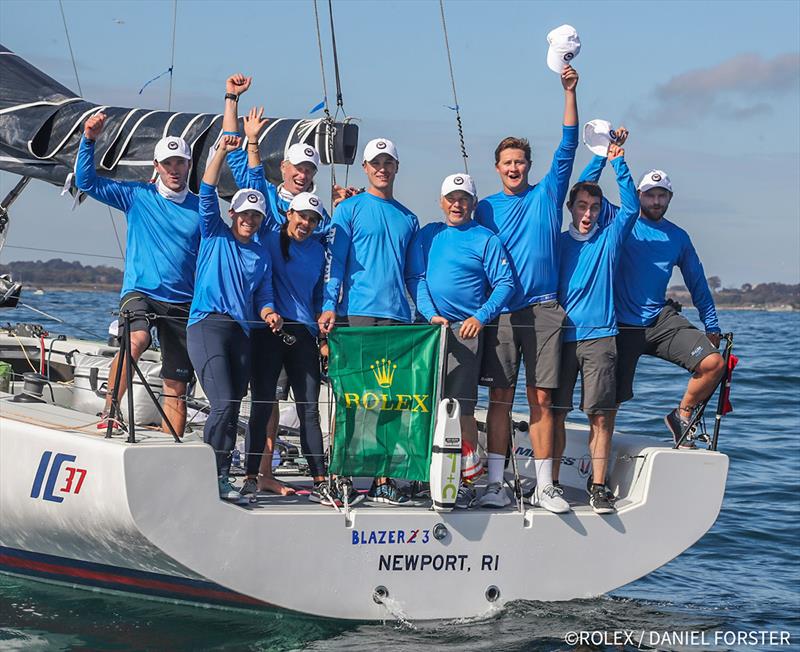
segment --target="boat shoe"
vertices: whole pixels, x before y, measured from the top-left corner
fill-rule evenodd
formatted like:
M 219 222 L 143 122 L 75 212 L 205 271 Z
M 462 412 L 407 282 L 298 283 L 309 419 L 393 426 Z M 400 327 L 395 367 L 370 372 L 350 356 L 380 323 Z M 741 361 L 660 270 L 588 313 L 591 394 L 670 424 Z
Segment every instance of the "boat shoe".
M 666 425 L 673 437 L 673 441 L 676 446 L 689 426 L 689 422 L 683 419 L 680 415 L 677 408 L 666 415 L 664 419 Z M 679 447 L 681 449 L 695 449 L 696 445 L 693 440 L 695 428 L 693 427 Z

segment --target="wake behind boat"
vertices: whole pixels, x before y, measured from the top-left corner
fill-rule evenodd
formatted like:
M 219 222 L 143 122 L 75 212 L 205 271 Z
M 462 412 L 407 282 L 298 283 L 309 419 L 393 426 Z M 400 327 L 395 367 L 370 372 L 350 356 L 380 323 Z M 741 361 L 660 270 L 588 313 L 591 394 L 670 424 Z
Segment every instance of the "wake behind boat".
M 609 485 L 618 497 L 616 515 L 600 516 L 586 506 L 586 428 L 570 425 L 562 469 L 562 485 L 574 512 L 560 516 L 527 505 L 437 513 L 427 504 L 400 508 L 361 503 L 343 512 L 309 503 L 304 497 L 259 496 L 257 502 L 237 505 L 218 500 L 213 450 L 190 432 L 180 445 L 160 431 L 138 429 L 137 443 L 127 443 L 125 434 L 106 439 L 96 428 L 97 415 L 72 409 L 78 389 L 68 359 L 78 353 L 101 354 L 106 347 L 68 338 L 46 340 L 51 376 L 39 396 L 28 394 L 19 378 L 26 368 L 39 362 L 41 338 L 0 334 L 0 358 L 13 364 L 16 378 L 0 400 L 0 565 L 4 572 L 71 584 L 202 604 L 284 609 L 317 616 L 365 621 L 399 617 L 415 620 L 462 618 L 488 614 L 515 600 L 566 600 L 601 595 L 647 574 L 681 554 L 708 531 L 719 513 L 727 476 L 728 456 L 713 450 L 681 450 L 655 443 L 653 437 L 615 434 Z M 515 430 L 515 446 L 523 487 L 535 476 L 525 424 Z M 306 476 L 283 476 L 299 488 L 312 486 Z M 615 552 L 598 559 L 597 550 Z

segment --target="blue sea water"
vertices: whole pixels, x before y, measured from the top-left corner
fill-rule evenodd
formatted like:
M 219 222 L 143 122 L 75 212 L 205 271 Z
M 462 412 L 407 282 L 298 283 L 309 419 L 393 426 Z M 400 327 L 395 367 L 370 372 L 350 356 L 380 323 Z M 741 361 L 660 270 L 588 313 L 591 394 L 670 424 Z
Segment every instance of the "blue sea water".
M 731 463 L 723 509 L 713 529 L 687 552 L 655 572 L 602 598 L 561 603 L 516 603 L 491 620 L 417 624 L 411 623 L 355 624 L 277 614 L 212 610 L 63 588 L 0 575 L 0 650 L 297 650 L 372 650 L 381 647 L 393 650 L 576 650 L 564 640 L 568 632 L 606 632 L 606 640 L 579 649 L 611 650 L 636 649 L 637 645 L 614 645 L 613 632 L 644 631 L 657 645 L 644 645 L 641 649 L 800 649 L 800 482 L 800 375 L 796 345 L 800 331 L 800 313 L 736 312 L 721 312 L 722 329 L 735 332 L 735 351 L 741 360 L 733 381 L 734 412 L 724 419 L 719 448 L 730 456 Z M 82 337 L 94 333 L 103 340 L 117 296 L 110 293 L 50 292 L 25 298 L 25 303 L 69 322 L 59 325 L 23 308 L 0 316 L 0 320 L 43 322 L 51 331 Z M 682 370 L 649 358 L 639 364 L 635 399 L 620 412 L 618 429 L 664 437 L 663 415 L 678 402 L 688 377 Z M 732 644 L 729 632 L 790 632 L 790 646 L 771 646 L 756 639 Z M 675 639 L 653 638 L 651 633 L 688 631 L 706 631 L 705 641 L 715 641 L 714 633 L 724 633 L 718 644 L 681 645 Z M 597 550 L 598 565 L 615 551 Z M 540 570 L 531 562 L 531 582 Z M 275 564 L 304 562 L 275 558 Z M 524 398 L 520 393 L 516 409 L 523 410 Z

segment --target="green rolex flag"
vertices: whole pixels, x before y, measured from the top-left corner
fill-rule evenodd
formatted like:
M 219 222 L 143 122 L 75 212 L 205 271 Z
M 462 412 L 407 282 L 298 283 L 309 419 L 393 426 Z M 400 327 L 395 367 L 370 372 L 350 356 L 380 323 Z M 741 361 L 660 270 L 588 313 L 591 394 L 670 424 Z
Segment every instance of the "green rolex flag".
M 359 476 L 383 476 L 423 481 L 428 481 L 436 409 L 439 393 L 442 340 L 442 327 L 427 325 L 406 326 L 336 328 L 329 336 L 330 351 L 329 370 L 336 401 L 335 430 L 330 469 L 333 474 Z

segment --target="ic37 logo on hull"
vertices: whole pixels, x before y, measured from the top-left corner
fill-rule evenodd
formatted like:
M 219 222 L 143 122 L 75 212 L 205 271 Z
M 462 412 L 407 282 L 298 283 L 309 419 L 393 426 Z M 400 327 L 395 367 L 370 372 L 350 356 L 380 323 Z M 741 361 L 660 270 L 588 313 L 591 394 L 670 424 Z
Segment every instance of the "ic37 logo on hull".
M 31 490 L 30 497 L 37 500 L 40 496 L 44 500 L 59 503 L 63 502 L 64 496 L 54 495 L 54 492 L 79 494 L 88 470 L 74 466 L 64 466 L 64 464 L 76 461 L 76 456 L 62 453 L 53 453 L 53 451 L 45 451 L 42 455 L 36 472 Z M 64 480 L 65 484 L 56 490 L 56 485 L 63 469 L 66 473 Z

